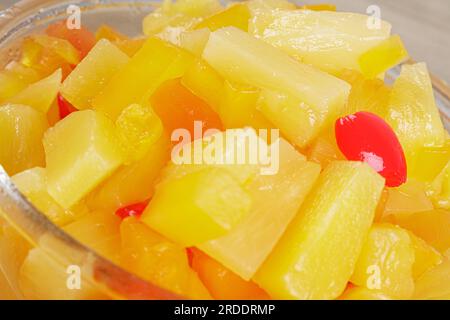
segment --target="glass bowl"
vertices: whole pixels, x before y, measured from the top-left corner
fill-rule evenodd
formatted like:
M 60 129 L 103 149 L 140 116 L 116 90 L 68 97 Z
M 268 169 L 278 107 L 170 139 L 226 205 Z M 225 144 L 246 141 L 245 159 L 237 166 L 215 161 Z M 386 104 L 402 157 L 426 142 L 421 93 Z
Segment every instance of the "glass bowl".
M 18 277 L 20 255 L 21 249 L 26 251 L 31 247 L 38 247 L 58 269 L 59 276 L 64 275 L 70 266 L 77 266 L 82 274 L 82 287 L 90 289 L 88 295 L 79 296 L 77 291 L 63 288 L 53 295 L 47 294 L 45 298 L 62 299 L 66 298 L 125 299 L 177 299 L 182 298 L 143 280 L 131 274 L 84 246 L 53 224 L 19 193 L 5 171 L 0 165 L 0 299 L 24 299 L 32 293 L 21 292 Z M 141 34 L 141 22 L 145 15 L 156 7 L 159 1 L 107 0 L 75 1 L 45 0 L 26 0 L 18 3 L 12 7 L 0 12 L 0 67 L 18 55 L 18 40 L 29 34 L 41 31 L 49 24 L 66 17 L 66 9 L 69 4 L 76 4 L 83 10 L 82 21 L 83 25 L 94 30 L 103 24 L 108 24 L 127 35 L 136 36 Z M 447 129 L 450 130 L 450 88 L 441 80 L 432 76 L 436 99 Z M 391 80 L 398 76 L 400 68 L 395 68 L 387 74 Z M 16 240 L 9 241 L 4 230 L 11 228 Z M 37 281 L 48 281 L 48 277 L 44 279 L 33 279 Z

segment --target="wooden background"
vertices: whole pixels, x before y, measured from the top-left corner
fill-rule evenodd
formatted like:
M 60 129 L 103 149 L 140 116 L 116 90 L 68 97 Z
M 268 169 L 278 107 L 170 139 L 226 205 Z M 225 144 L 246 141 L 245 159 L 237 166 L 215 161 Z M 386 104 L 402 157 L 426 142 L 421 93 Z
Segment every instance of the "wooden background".
M 365 13 L 369 5 L 378 5 L 381 10 L 382 18 L 392 23 L 394 27 L 393 32 L 401 35 L 411 55 L 415 60 L 427 62 L 431 71 L 445 80 L 450 84 L 450 0 L 307 0 L 303 1 L 296 1 L 302 3 L 320 3 L 322 2 L 335 3 L 339 10 L 353 11 Z M 17 1 L 11 0 L 0 0 L 0 7 L 4 8 L 12 4 Z

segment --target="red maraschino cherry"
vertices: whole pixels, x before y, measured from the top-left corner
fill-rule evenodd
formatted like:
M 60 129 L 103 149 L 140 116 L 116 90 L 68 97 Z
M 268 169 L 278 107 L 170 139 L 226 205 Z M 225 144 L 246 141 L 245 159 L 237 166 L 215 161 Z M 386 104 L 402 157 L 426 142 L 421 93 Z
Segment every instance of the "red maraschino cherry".
M 381 175 L 386 179 L 386 186 L 391 187 L 397 187 L 405 183 L 407 179 L 407 166 L 403 149 L 396 134 L 391 127 L 387 124 L 385 120 L 378 116 L 369 112 L 358 112 L 358 113 L 341 118 L 337 120 L 335 128 L 338 147 L 348 160 L 355 161 L 362 161 L 367 163 Z
M 145 201 L 143 202 L 134 204 L 124 207 L 121 208 L 116 211 L 116 215 L 122 219 L 122 220 L 127 218 L 130 217 L 140 217 L 146 208 L 149 202 L 150 201 Z
M 57 98 L 58 105 L 60 118 L 61 120 L 63 119 L 72 113 L 77 111 L 79 111 L 60 94 L 62 93 L 58 93 Z

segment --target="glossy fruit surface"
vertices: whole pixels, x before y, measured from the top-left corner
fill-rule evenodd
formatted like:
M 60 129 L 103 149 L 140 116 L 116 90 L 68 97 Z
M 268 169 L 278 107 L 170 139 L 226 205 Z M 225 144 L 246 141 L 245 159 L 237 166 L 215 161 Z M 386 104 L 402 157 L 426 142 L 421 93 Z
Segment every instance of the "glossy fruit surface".
M 336 123 L 336 138 L 338 146 L 348 160 L 359 161 L 363 161 L 367 163 L 376 171 L 386 178 L 386 185 L 389 187 L 396 187 L 401 185 L 406 182 L 407 176 L 407 168 L 405 156 L 401 145 L 395 133 L 389 125 L 381 118 L 373 114 L 366 112 L 361 112 L 339 119 Z
M 48 189 L 53 198 L 64 208 L 69 208 L 78 202 L 118 168 L 122 164 L 123 158 L 118 146 L 115 128 L 112 122 L 100 113 L 90 110 L 86 110 L 73 113 L 46 132 L 44 139 L 47 169 Z
M 345 289 L 353 271 L 374 218 L 375 212 L 384 184 L 384 179 L 366 164 L 355 162 L 334 162 L 327 167 L 321 175 L 312 192 L 305 201 L 304 205 L 266 261 L 256 274 L 255 281 L 275 299 L 334 299 L 341 295 Z

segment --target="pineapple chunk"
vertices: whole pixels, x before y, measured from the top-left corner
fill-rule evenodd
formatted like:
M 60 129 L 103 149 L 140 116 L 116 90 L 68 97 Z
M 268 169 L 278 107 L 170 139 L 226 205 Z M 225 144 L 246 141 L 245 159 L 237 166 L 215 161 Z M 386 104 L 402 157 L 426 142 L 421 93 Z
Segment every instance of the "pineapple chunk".
M 15 61 L 12 61 L 5 66 L 5 71 L 11 75 L 17 76 L 20 80 L 24 81 L 24 83 L 30 84 L 39 81 L 42 77 L 37 71 L 31 68 L 27 67 L 19 62 Z
M 178 78 L 182 75 L 188 64 L 195 59 L 187 52 L 170 44 L 156 38 L 149 38 L 143 46 L 123 68 L 117 73 L 112 78 L 99 94 L 93 99 L 92 104 L 95 110 L 101 111 L 114 120 L 119 116 L 123 109 L 134 103 L 139 103 L 147 101 L 153 91 L 163 82 L 168 79 Z
M 393 300 L 392 298 L 387 295 L 383 292 L 378 290 L 372 290 L 362 287 L 353 287 L 351 288 L 346 290 L 343 295 L 338 299 L 341 300 L 349 300 L 353 301 L 362 300 L 368 300 L 372 301 L 377 300 Z
M 322 4 L 314 4 L 304 5 L 300 6 L 300 9 L 304 10 L 321 11 L 336 11 L 336 5 L 324 3 Z
M 413 65 L 403 65 L 401 74 L 395 83 L 393 89 L 389 104 L 387 119 L 396 132 L 405 151 L 408 163 L 409 164 L 416 153 L 423 147 L 430 147 L 443 145 L 445 142 L 445 130 L 435 103 L 431 82 L 426 65 L 421 63 Z
M 211 15 L 221 10 L 222 6 L 219 0 L 176 0 L 171 6 L 169 10 L 172 10 L 172 12 L 178 12 L 192 17 L 207 16 Z
M 296 9 L 296 5 L 291 2 L 287 0 L 249 0 L 247 3 L 248 6 L 253 15 L 261 11 L 283 10 L 292 10 Z
M 9 301 L 16 300 L 20 297 L 15 294 L 15 293 L 13 289 L 9 283 L 8 280 L 5 275 L 1 270 L 0 272 L 0 300 L 3 301 Z
M 16 95 L 10 99 L 8 99 L 8 102 L 14 104 L 27 105 L 43 113 L 47 113 L 55 100 L 60 89 L 62 78 L 62 72 L 60 68 L 50 76 L 30 85 Z
M 163 126 L 161 121 L 151 107 L 144 107 L 138 104 L 133 104 L 123 110 L 121 114 L 116 121 L 116 125 L 119 141 L 126 157 L 125 163 L 128 164 L 141 160 L 148 152 L 154 143 L 156 143 L 163 133 Z
M 287 95 L 267 90 L 263 90 L 258 104 L 258 110 L 277 127 L 280 128 L 281 132 L 295 145 L 302 148 L 309 144 L 318 134 L 326 124 L 323 117 L 302 102 Z
M 270 176 L 258 176 L 246 185 L 252 200 L 252 206 L 249 213 L 236 227 L 223 237 L 204 243 L 199 246 L 203 251 L 246 280 L 250 280 L 270 253 L 297 212 L 306 196 L 312 188 L 320 172 L 320 166 L 307 161 L 305 157 L 299 153 L 285 140 L 281 140 L 279 153 L 280 169 L 276 175 Z
M 17 298 L 22 298 L 22 293 L 20 292 L 19 277 L 19 270 L 28 253 L 31 248 L 31 246 L 27 240 L 10 224 L 1 217 L 3 214 L 0 209 L 0 273 L 4 273 L 9 286 L 11 290 Z
M 408 165 L 408 177 L 424 182 L 429 182 L 434 180 L 442 171 L 450 160 L 450 141 L 448 138 L 444 145 L 435 147 L 425 147 L 418 151 L 414 157 L 414 161 L 411 161 Z
M 195 272 L 189 267 L 188 260 L 185 248 L 170 242 L 133 217 L 123 221 L 120 228 L 122 242 L 121 255 L 121 263 L 125 268 L 151 283 L 184 297 L 191 299 L 201 299 L 203 300 L 211 298 L 207 290 L 201 282 Z
M 230 6 L 226 9 L 216 14 L 205 19 L 194 27 L 194 29 L 200 29 L 207 28 L 211 30 L 211 31 L 215 31 L 221 28 L 229 26 L 233 26 L 242 30 L 246 32 L 248 31 L 248 26 L 251 15 L 250 11 L 246 3 L 238 3 Z
M 358 61 L 361 72 L 368 78 L 374 78 L 384 73 L 390 69 L 403 62 L 409 58 L 408 52 L 407 52 L 399 35 L 394 35 L 375 46 L 360 56 Z
M 370 231 L 368 238 L 364 246 L 351 279 L 352 283 L 359 286 L 380 290 L 393 297 L 404 299 L 410 299 L 414 291 L 413 268 L 415 257 L 415 252 L 410 238 L 408 232 L 398 227 L 386 224 L 375 224 Z
M 391 25 L 381 20 L 379 28 L 369 28 L 368 23 L 369 16 L 354 13 L 323 11 L 319 12 L 306 10 L 279 11 L 261 12 L 252 19 L 249 28 L 249 32 L 258 38 L 282 50 L 301 61 L 325 71 L 336 75 L 344 69 L 349 69 L 361 71 L 358 62 L 361 55 L 390 37 Z
M 375 211 L 384 186 L 384 179 L 366 164 L 355 162 L 333 162 L 324 171 L 300 211 L 291 223 L 276 247 L 255 276 L 255 281 L 275 299 L 333 299 L 339 297 L 346 287 L 374 218 Z
M 216 168 L 207 168 L 188 174 L 181 178 L 164 181 L 157 187 L 155 195 L 142 216 L 141 220 L 153 229 L 174 242 L 187 246 L 193 246 L 224 235 L 237 225 L 241 219 L 248 214 L 251 204 L 251 199 L 249 195 L 232 175 L 224 169 Z
M 429 300 L 450 300 L 450 260 L 446 260 L 446 261 L 425 273 L 417 280 L 415 288 L 414 299 Z
M 87 210 L 82 204 L 68 210 L 62 208 L 49 194 L 47 190 L 47 183 L 46 170 L 38 167 L 20 173 L 12 177 L 12 181 L 19 190 L 39 211 L 43 213 L 54 223 L 59 226 L 65 225 L 73 221 L 78 217 L 88 212 Z
M 26 88 L 29 83 L 23 80 L 17 75 L 7 71 L 0 71 L 0 103 L 4 102 L 8 99 L 14 96 Z
M 388 196 L 384 211 L 385 211 L 385 215 L 400 213 L 427 212 L 428 211 L 433 210 L 433 204 L 429 198 L 426 193 L 426 188 L 424 184 L 420 182 L 410 179 L 407 183 L 397 188 L 388 188 Z
M 72 72 L 66 79 L 62 85 L 61 92 L 64 98 L 68 101 L 75 107 L 80 110 L 91 108 L 92 99 L 98 94 L 118 71 L 129 62 L 128 56 L 107 40 L 101 39 L 83 60 Z
M 317 113 L 330 118 L 339 113 L 344 108 L 351 87 L 343 81 L 294 60 L 284 53 L 236 28 L 232 27 L 227 27 L 211 33 L 208 43 L 203 53 L 203 58 L 213 67 L 228 80 L 278 92 L 285 93 L 304 103 Z
M 434 180 L 431 186 L 432 192 L 432 196 L 435 203 L 436 207 L 444 209 L 450 209 L 450 160 L 440 174 Z
M 344 70 L 339 74 L 339 78 L 349 83 L 352 87 L 351 91 L 345 111 L 343 115 L 353 114 L 362 111 L 366 111 L 374 113 L 384 118 L 386 114 L 390 96 L 391 90 L 381 79 L 367 79 L 359 72 L 352 70 Z
M 445 210 L 434 210 L 427 212 L 422 212 L 407 214 L 397 214 L 386 217 L 386 222 L 392 223 L 398 225 L 403 228 L 413 232 L 414 234 L 422 239 L 442 253 L 445 253 L 450 247 L 450 212 Z
M 33 41 L 42 47 L 54 52 L 62 58 L 67 62 L 72 65 L 77 65 L 80 61 L 80 52 L 67 40 L 49 36 L 45 35 L 37 35 L 32 37 Z
M 170 1 L 166 1 L 161 8 L 149 14 L 143 21 L 143 30 L 145 35 L 150 36 L 156 36 L 169 42 L 179 45 L 180 43 L 180 37 L 183 32 L 191 29 L 200 22 L 203 18 L 214 14 L 221 10 L 222 6 L 218 0 L 179 0 L 174 3 Z
M 244 86 L 226 81 L 223 90 L 223 94 L 221 99 L 220 106 L 218 113 L 225 127 L 229 129 L 237 128 L 250 127 L 257 129 L 270 129 L 274 128 L 273 124 L 267 120 L 259 110 L 257 110 L 258 102 L 260 95 L 260 90 L 248 86 Z
M 96 189 L 87 199 L 88 206 L 92 209 L 105 209 L 116 210 L 121 207 L 142 202 L 149 199 L 153 196 L 155 184 L 161 170 L 170 159 L 170 141 L 166 135 L 162 135 L 158 141 L 153 145 L 144 157 L 139 161 L 121 168 Z
M 103 300 L 108 298 L 103 293 L 99 292 L 91 282 L 82 277 L 80 290 L 70 290 L 67 285 L 68 275 L 67 270 L 69 265 L 62 264 L 41 248 L 35 248 L 30 251 L 20 269 L 20 287 L 25 298 L 31 300 Z
M 180 35 L 180 47 L 190 52 L 196 56 L 201 56 L 207 43 L 209 39 L 210 33 L 209 29 L 204 28 L 204 29 L 193 30 L 189 30 L 184 32 Z
M 223 169 L 233 176 L 240 184 L 245 184 L 255 178 L 259 171 L 274 169 L 277 164 L 274 158 L 270 159 L 262 159 L 258 155 L 263 153 L 267 150 L 268 156 L 274 154 L 279 150 L 275 147 L 269 151 L 267 142 L 258 135 L 256 131 L 250 128 L 244 128 L 215 133 L 213 132 L 202 139 L 196 139 L 190 143 L 178 145 L 172 150 L 172 163 L 163 171 L 163 180 L 167 181 L 181 178 L 192 173 L 196 173 L 206 168 L 216 168 Z
M 45 160 L 44 149 L 42 143 L 42 138 L 48 127 L 48 123 L 45 115 L 28 106 L 16 105 L 5 105 L 0 108 L 0 163 L 7 172 L 11 176 L 19 172 L 38 166 L 44 166 Z
M 197 96 L 205 101 L 214 111 L 218 111 L 221 99 L 221 94 L 224 89 L 224 80 L 216 71 L 203 61 L 199 59 L 191 67 L 187 69 L 182 79 L 182 84 L 193 92 Z
M 113 213 L 109 211 L 99 211 L 97 212 L 92 212 L 84 216 L 80 219 L 64 227 L 63 230 L 80 242 L 93 250 L 102 256 L 114 262 L 118 262 L 120 259 L 120 233 L 119 231 L 121 219 Z
M 435 249 L 420 238 L 416 236 L 410 231 L 409 235 L 411 239 L 415 254 L 415 260 L 413 266 L 413 275 L 414 279 L 418 278 L 427 271 L 438 265 L 442 263 L 443 259 L 442 255 Z
M 114 124 L 100 113 L 90 110 L 73 113 L 61 121 L 54 127 L 48 130 L 43 138 L 47 164 L 48 193 L 65 209 L 72 207 L 117 169 L 122 164 L 122 155 L 119 149 Z
M 308 149 L 307 155 L 310 160 L 317 163 L 321 164 L 322 168 L 324 168 L 334 161 L 345 160 L 345 156 L 341 152 L 337 144 L 336 140 L 334 127 L 330 128 L 326 128 L 313 142 Z

